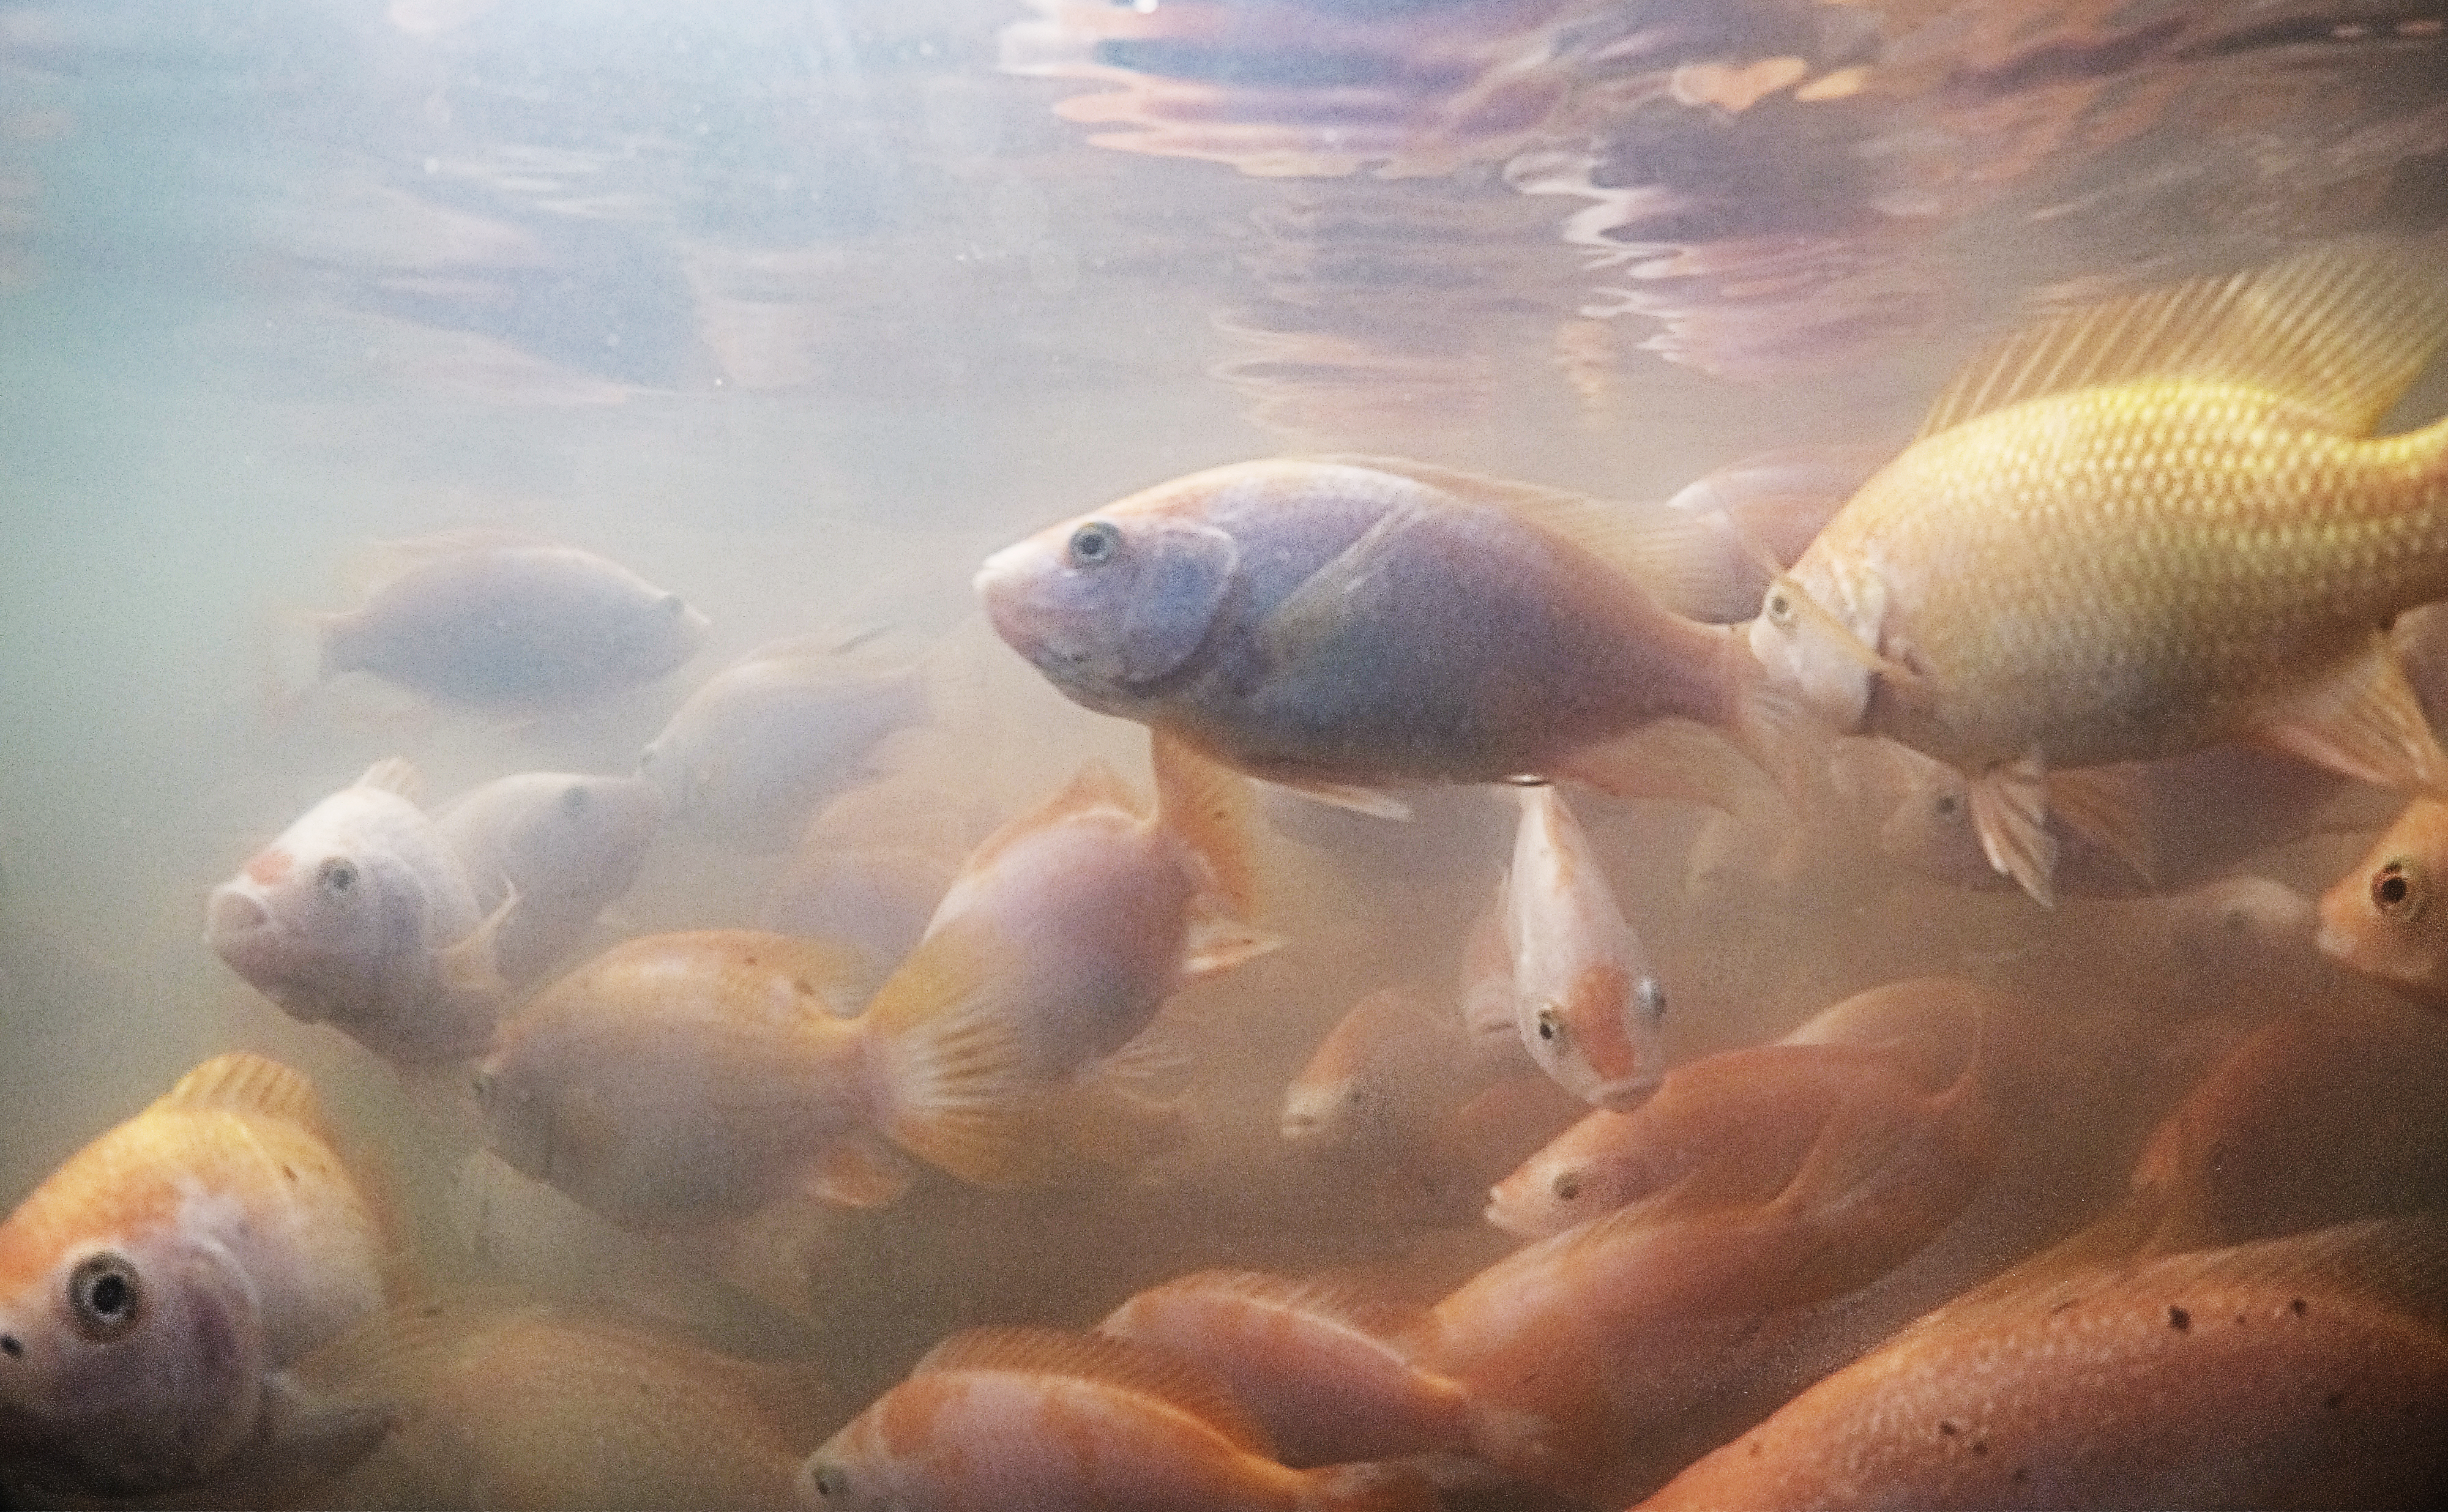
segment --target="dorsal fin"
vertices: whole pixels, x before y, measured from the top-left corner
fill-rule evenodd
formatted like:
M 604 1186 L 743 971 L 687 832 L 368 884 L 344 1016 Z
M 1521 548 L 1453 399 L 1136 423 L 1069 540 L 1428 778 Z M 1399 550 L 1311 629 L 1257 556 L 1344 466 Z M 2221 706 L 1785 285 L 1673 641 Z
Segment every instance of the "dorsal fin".
M 2314 248 L 2256 270 L 2180 283 L 2037 322 L 2005 338 L 1960 371 L 1932 409 L 1920 432 L 1923 437 L 2005 407 L 2049 393 L 2150 378 L 2188 377 L 2249 385 L 2285 397 L 2347 435 L 2367 435 L 2448 337 L 2448 281 L 2438 258 L 2404 242 L 2365 236 Z
M 1362 1335 L 1402 1354 L 1425 1325 L 1425 1311 L 1392 1302 L 1352 1281 L 1331 1277 L 1292 1278 L 1261 1272 L 1211 1270 L 1186 1275 L 1138 1294 L 1142 1297 L 1210 1296 L 1269 1311 L 1295 1315 L 1306 1321 Z M 1138 1298 L 1119 1308 L 1108 1323 L 1129 1311 Z
M 1257 890 L 1250 850 L 1256 820 L 1250 782 L 1236 772 L 1212 760 L 1163 730 L 1151 728 L 1150 742 L 1159 821 L 1181 836 L 1204 861 L 1212 876 L 1214 894 L 1231 916 L 1245 923 L 1254 919 L 1257 909 Z
M 1145 812 L 1139 799 L 1102 760 L 1092 760 L 1083 765 L 1063 788 L 1034 809 L 1018 815 L 997 829 L 968 855 L 960 871 L 964 878 L 985 871 L 1002 852 L 1020 839 L 1073 815 L 1104 806 L 1136 815 Z
M 298 1124 L 328 1141 L 329 1133 L 320 1101 L 312 1081 L 301 1072 L 256 1053 L 240 1051 L 219 1055 L 193 1068 L 155 1103 L 160 1107 L 221 1108 L 277 1118 Z
M 1662 504 L 1599 500 L 1578 492 L 1481 475 L 1404 458 L 1359 454 L 1330 454 L 1304 460 L 1372 469 L 1413 481 L 1465 502 L 1501 508 L 1616 568 L 1665 607 L 1693 618 L 1710 618 L 1730 593 L 1746 600 L 1754 596 L 1728 586 L 1742 565 L 1728 550 L 1722 531 L 1691 512 Z
M 1272 1459 L 1273 1448 L 1265 1432 L 1220 1381 L 1193 1363 L 1153 1347 L 1106 1336 L 1072 1334 L 1043 1328 L 980 1328 L 951 1336 L 931 1350 L 913 1367 L 912 1376 L 956 1369 L 989 1369 L 1037 1373 L 1104 1384 L 1164 1402 L 1202 1421 L 1246 1452 Z
M 392 756 L 376 761 L 357 779 L 354 785 L 392 793 L 412 803 L 420 802 L 423 787 L 422 776 L 415 765 L 406 757 Z

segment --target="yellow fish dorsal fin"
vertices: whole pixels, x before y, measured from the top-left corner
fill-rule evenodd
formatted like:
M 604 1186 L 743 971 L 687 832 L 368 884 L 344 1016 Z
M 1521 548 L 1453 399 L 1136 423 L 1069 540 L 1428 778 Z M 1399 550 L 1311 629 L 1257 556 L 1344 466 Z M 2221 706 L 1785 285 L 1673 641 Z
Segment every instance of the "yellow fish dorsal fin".
M 1011 818 L 986 837 L 966 858 L 960 871 L 964 878 L 986 870 L 995 859 L 1018 840 L 1079 813 L 1108 807 L 1136 816 L 1144 813 L 1140 800 L 1102 760 L 1092 760 L 1083 765 L 1063 788 L 1035 808 Z
M 253 1052 L 228 1052 L 206 1061 L 188 1073 L 154 1104 L 159 1108 L 220 1109 L 257 1114 L 296 1123 L 329 1142 L 329 1131 L 319 1098 L 311 1081 L 301 1072 Z
M 1274 1450 L 1266 1433 L 1214 1375 L 1187 1360 L 1134 1342 L 1095 1334 L 1072 1334 L 1036 1327 L 978 1328 L 951 1336 L 924 1356 L 913 1368 L 912 1377 L 955 1369 L 1010 1371 L 1105 1384 L 1166 1403 L 1200 1420 L 1246 1452 L 1272 1459 Z
M 2368 236 L 2318 246 L 2257 270 L 2180 283 L 2037 322 L 2005 338 L 1960 371 L 1932 409 L 1919 434 L 1926 436 L 2016 403 L 2056 392 L 2152 378 L 2187 377 L 2244 384 L 2281 395 L 2349 436 L 2368 434 L 2448 337 L 2448 277 L 2436 249 Z
M 1691 618 L 1703 618 L 1728 595 L 1729 557 L 1721 532 L 1693 513 L 1665 505 L 1599 500 L 1575 491 L 1476 474 L 1405 458 L 1360 454 L 1328 454 L 1303 459 L 1323 464 L 1362 468 L 1413 481 L 1464 502 L 1500 508 L 1570 544 L 1624 574 L 1663 606 Z
M 1151 728 L 1151 759 L 1157 792 L 1157 812 L 1160 822 L 1178 834 L 1203 860 L 1212 877 L 1214 893 L 1231 917 L 1246 922 L 1255 917 L 1258 895 L 1250 844 L 1257 824 L 1249 781 L 1234 771 L 1203 756 L 1175 736 Z

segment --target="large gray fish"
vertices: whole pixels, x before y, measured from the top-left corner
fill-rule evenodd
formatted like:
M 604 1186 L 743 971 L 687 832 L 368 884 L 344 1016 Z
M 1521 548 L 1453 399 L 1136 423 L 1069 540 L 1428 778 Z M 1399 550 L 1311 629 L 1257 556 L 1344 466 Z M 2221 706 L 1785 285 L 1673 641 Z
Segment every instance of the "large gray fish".
M 1730 754 L 1713 742 L 1628 756 L 1618 741 L 1663 720 L 1690 721 L 1747 739 L 1745 684 L 1757 673 L 1734 630 L 1697 622 L 1663 606 L 1657 595 L 1708 529 L 1676 510 L 1632 512 L 1568 495 L 1392 459 L 1254 460 L 1189 475 L 1049 529 L 990 556 L 975 582 L 996 631 L 1075 702 L 1159 728 L 1250 774 L 1367 807 L 1379 785 L 1406 781 L 1487 781 L 1522 774 L 1576 776 L 1618 793 L 1700 797 L 1730 806 Z

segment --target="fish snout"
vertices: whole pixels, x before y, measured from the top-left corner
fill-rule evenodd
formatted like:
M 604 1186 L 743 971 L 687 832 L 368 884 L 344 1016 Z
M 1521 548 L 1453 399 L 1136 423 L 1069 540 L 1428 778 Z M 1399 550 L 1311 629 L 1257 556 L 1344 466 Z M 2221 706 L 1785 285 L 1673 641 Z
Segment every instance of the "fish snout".
M 232 882 L 215 889 L 207 902 L 206 941 L 220 950 L 258 935 L 272 924 L 271 910 L 253 890 Z

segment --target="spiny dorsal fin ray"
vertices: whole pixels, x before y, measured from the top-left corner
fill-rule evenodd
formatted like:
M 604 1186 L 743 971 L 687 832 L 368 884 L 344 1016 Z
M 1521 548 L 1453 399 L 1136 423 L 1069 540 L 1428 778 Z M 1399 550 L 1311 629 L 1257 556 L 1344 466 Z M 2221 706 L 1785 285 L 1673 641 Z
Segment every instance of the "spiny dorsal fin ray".
M 2343 434 L 2367 435 L 2448 338 L 2448 281 L 2436 247 L 2363 236 L 2310 249 L 2260 269 L 2180 283 L 2036 322 L 2008 336 L 1961 369 L 1933 407 L 1920 432 L 1923 437 L 2025 400 L 2073 390 L 2155 378 L 2190 378 L 2234 383 L 2268 391 L 2317 415 Z
M 157 1107 L 222 1108 L 280 1119 L 298 1124 L 329 1142 L 329 1132 L 319 1099 L 311 1081 L 301 1072 L 253 1052 L 227 1052 L 202 1062 L 185 1075 L 157 1102 Z
M 1669 505 L 1603 501 L 1574 491 L 1476 474 L 1405 458 L 1362 454 L 1328 454 L 1304 460 L 1369 469 L 1411 480 L 1466 503 L 1498 507 L 1564 541 L 1625 574 L 1660 603 L 1690 618 L 1712 618 L 1727 595 L 1732 563 L 1725 534 L 1710 522 Z
M 375 761 L 354 785 L 394 794 L 411 803 L 420 802 L 424 783 L 418 768 L 407 757 L 393 756 Z
M 1406 1357 L 1426 1322 L 1426 1314 L 1420 1309 L 1394 1303 L 1357 1283 L 1333 1277 L 1292 1278 L 1261 1272 L 1212 1270 L 1195 1273 L 1138 1294 L 1153 1306 L 1173 1297 L 1207 1297 L 1248 1307 L 1252 1311 L 1300 1319 L 1300 1326 L 1360 1335 Z M 1131 1314 L 1139 1298 L 1135 1298 L 1110 1315 L 1101 1330 Z
M 1273 1451 L 1269 1438 L 1220 1381 L 1187 1360 L 1149 1346 L 1098 1334 L 1079 1335 L 1033 1327 L 980 1328 L 951 1336 L 929 1351 L 913 1368 L 912 1376 L 953 1370 L 1001 1370 L 1042 1374 L 1108 1385 L 1162 1402 L 1203 1422 L 1246 1452 L 1272 1459 Z
M 966 857 L 959 873 L 966 878 L 986 871 L 997 857 L 1020 838 L 1034 834 L 1061 820 L 1104 807 L 1137 816 L 1144 812 L 1140 800 L 1102 760 L 1092 760 L 1084 764 L 1063 788 L 1037 807 L 1010 819 L 995 831 Z

